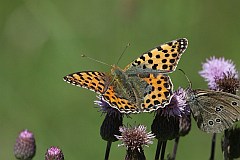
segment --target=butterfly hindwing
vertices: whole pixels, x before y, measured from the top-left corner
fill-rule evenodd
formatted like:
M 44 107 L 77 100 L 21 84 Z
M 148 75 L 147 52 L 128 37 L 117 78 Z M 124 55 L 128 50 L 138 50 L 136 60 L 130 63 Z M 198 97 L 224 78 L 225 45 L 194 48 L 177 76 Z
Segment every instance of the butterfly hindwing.
M 102 96 L 107 103 L 108 101 L 108 104 L 114 108 L 118 109 L 121 113 L 136 113 L 140 112 L 139 108 L 137 108 L 137 106 L 125 98 L 121 97 L 118 96 L 114 90 L 114 87 L 113 86 L 109 86 L 105 93 Z
M 73 85 L 74 85 L 92 90 L 100 94 L 104 93 L 110 81 L 110 79 L 108 75 L 106 73 L 93 71 L 87 71 L 83 72 L 78 72 L 70 74 L 64 77 L 64 80 L 69 83 Z
M 172 72 L 175 70 L 179 60 L 183 52 L 186 50 L 188 43 L 187 39 L 183 38 L 175 40 L 174 40 L 161 45 L 154 48 L 150 50 L 142 55 L 128 66 L 124 69 L 130 74 L 139 73 L 145 72 L 150 73 L 158 72 L 159 73 L 167 73 Z
M 145 90 L 146 91 L 143 99 L 142 108 L 144 112 L 148 112 L 161 108 L 165 107 L 165 105 L 169 104 L 173 94 L 172 92 L 173 88 L 171 80 L 169 76 L 161 74 L 150 74 L 146 77 L 142 79 L 148 83 L 148 85 Z
M 192 111 L 194 117 L 197 122 L 199 128 L 204 131 L 210 133 L 218 133 L 232 126 L 236 121 L 240 119 L 240 98 L 237 96 L 232 94 L 219 91 L 201 90 L 194 90 L 194 94 L 195 98 L 193 98 L 193 103 L 190 103 L 190 107 Z

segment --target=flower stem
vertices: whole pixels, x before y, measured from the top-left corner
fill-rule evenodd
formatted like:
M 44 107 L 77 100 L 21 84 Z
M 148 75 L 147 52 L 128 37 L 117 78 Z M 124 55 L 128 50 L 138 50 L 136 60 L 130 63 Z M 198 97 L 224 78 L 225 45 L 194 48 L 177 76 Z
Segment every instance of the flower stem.
M 159 160 L 160 152 L 162 144 L 162 141 L 160 140 L 158 140 L 158 142 L 155 156 L 155 160 Z
M 175 142 L 174 147 L 171 158 L 171 160 L 175 160 L 178 146 L 179 141 L 180 137 L 176 137 L 178 138 L 175 138 Z
M 112 141 L 107 141 L 107 145 L 105 155 L 105 159 L 103 160 L 108 160 L 111 147 Z
M 216 133 L 213 133 L 212 139 L 211 150 L 210 160 L 214 160 L 215 149 L 216 139 Z
M 162 144 L 161 156 L 161 160 L 164 160 L 165 152 L 166 147 L 167 143 L 167 141 L 163 141 Z

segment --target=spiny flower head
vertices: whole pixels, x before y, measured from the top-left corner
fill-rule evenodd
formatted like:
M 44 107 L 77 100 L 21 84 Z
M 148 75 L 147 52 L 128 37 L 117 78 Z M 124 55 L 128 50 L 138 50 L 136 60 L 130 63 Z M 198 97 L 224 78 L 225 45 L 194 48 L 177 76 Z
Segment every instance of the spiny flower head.
M 102 111 L 102 113 L 106 113 L 105 119 L 104 120 L 101 126 L 100 130 L 100 134 L 103 140 L 108 141 L 109 141 L 113 142 L 119 140 L 114 136 L 116 135 L 120 135 L 119 127 L 123 125 L 123 114 L 122 114 L 116 109 L 111 107 L 108 102 L 105 101 L 102 97 L 98 97 L 99 100 L 94 101 L 96 105 L 97 104 L 100 108 L 100 111 Z
M 17 136 L 16 142 L 14 148 L 14 154 L 17 159 L 24 160 L 31 160 L 34 156 L 36 151 L 36 147 L 35 140 L 33 133 L 29 131 L 27 129 L 22 131 L 21 131 L 18 137 Z
M 238 78 L 238 73 L 233 62 L 230 60 L 225 60 L 225 58 L 219 58 L 211 57 L 209 60 L 208 58 L 206 62 L 202 64 L 202 69 L 199 73 L 208 83 L 209 88 L 214 90 L 218 90 L 217 83 L 216 85 L 216 80 L 225 78 L 224 77 L 224 74 L 230 73 L 235 76 L 232 78 Z
M 190 109 L 187 103 L 187 95 L 186 91 L 182 88 L 178 88 L 173 94 L 173 96 L 169 104 L 167 105 L 163 108 L 158 109 L 158 112 L 163 115 L 167 117 L 171 116 L 182 117 L 184 115 L 190 115 Z
M 231 94 L 236 94 L 237 90 L 239 89 L 240 83 L 238 78 L 235 77 L 238 77 L 230 72 L 225 73 L 223 74 L 223 78 L 221 79 L 216 79 L 216 85 L 219 91 L 220 90 L 224 92 L 233 93 Z
M 64 160 L 64 156 L 62 150 L 57 147 L 53 146 L 49 148 L 45 154 L 45 160 Z
M 190 131 L 191 127 L 190 110 L 190 108 L 187 102 L 187 92 L 182 88 L 180 88 L 174 92 L 171 100 L 170 103 L 163 108 L 159 108 L 155 117 L 152 123 L 151 128 L 152 132 L 155 134 L 157 139 L 162 141 L 171 140 L 179 136 L 180 135 L 184 136 L 185 135 Z
M 148 145 L 153 143 L 152 139 L 156 136 L 150 132 L 147 132 L 146 129 L 147 128 L 143 125 L 137 125 L 139 126 L 129 127 L 120 127 L 121 136 L 116 135 L 117 138 L 122 141 L 122 144 L 118 145 L 120 146 L 124 146 L 132 150 L 139 149 L 144 146 L 148 146 Z

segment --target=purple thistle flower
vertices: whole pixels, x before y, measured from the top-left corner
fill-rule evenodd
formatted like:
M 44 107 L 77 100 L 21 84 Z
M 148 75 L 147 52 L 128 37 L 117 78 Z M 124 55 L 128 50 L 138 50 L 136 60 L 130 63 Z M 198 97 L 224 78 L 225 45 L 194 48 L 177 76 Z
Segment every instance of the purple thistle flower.
M 36 148 L 35 139 L 33 133 L 27 130 L 27 129 L 22 131 L 21 131 L 19 135 L 16 140 L 16 142 L 14 148 L 14 154 L 17 159 L 24 160 L 30 160 L 35 156 Z
M 120 127 L 119 130 L 121 132 L 121 136 L 117 135 L 115 135 L 118 139 L 122 141 L 122 144 L 118 145 L 121 146 L 126 146 L 128 148 L 132 149 L 132 150 L 140 148 L 142 146 L 147 146 L 148 148 L 148 145 L 153 143 L 152 139 L 156 136 L 150 132 L 147 132 L 146 129 L 147 128 L 143 125 L 137 125 L 139 126 L 131 127 L 131 125 L 128 129 L 128 127 Z
M 117 146 L 125 146 L 127 149 L 127 153 L 125 157 L 125 160 L 136 160 L 134 159 L 142 160 L 146 160 L 146 156 L 145 158 L 143 147 L 146 146 L 148 147 L 148 145 L 153 143 L 152 139 L 156 136 L 150 132 L 147 132 L 146 129 L 147 128 L 143 125 L 137 125 L 139 126 L 131 127 L 120 127 L 119 130 L 121 132 L 121 136 L 116 135 L 116 138 L 123 142 L 119 145 Z
M 102 113 L 106 113 L 105 119 L 104 120 L 101 126 L 100 130 L 100 134 L 104 140 L 113 142 L 118 140 L 117 139 L 115 136 L 116 135 L 120 135 L 119 128 L 119 127 L 123 125 L 123 115 L 116 109 L 111 107 L 108 102 L 105 101 L 102 97 L 98 97 L 99 100 L 94 101 L 94 103 L 98 105 L 100 107 L 100 111 L 102 111 Z
M 190 109 L 187 103 L 187 94 L 183 88 L 178 88 L 173 94 L 173 96 L 169 104 L 167 105 L 163 108 L 158 109 L 158 113 L 159 112 L 163 115 L 167 117 L 172 116 L 178 117 L 182 117 L 184 115 L 190 115 Z
M 186 91 L 182 88 L 180 88 L 174 92 L 171 100 L 170 103 L 163 108 L 159 108 L 156 115 L 151 127 L 152 131 L 156 136 L 157 139 L 162 141 L 171 140 L 179 136 L 180 135 L 185 135 L 190 131 L 191 125 L 190 113 L 190 108 L 187 102 L 187 95 Z M 180 133 L 180 132 L 184 132 L 185 133 Z
M 224 73 L 224 75 L 222 79 L 216 79 L 216 83 L 218 90 L 220 90 L 224 92 L 233 93 L 231 94 L 236 94 L 237 90 L 239 90 L 240 82 L 238 78 L 234 78 L 237 76 L 231 73 L 232 72 L 227 72 L 227 74 Z
M 45 154 L 45 160 L 64 160 L 64 156 L 62 150 L 57 147 L 53 146 L 49 148 Z
M 114 142 L 118 140 L 115 136 L 116 135 L 120 135 L 119 127 L 123 125 L 123 114 L 122 114 L 116 109 L 111 107 L 109 103 L 104 100 L 103 97 L 99 96 L 98 99 L 100 99 L 93 102 L 98 105 L 100 107 L 100 111 L 102 111 L 102 113 L 106 113 L 105 119 L 104 120 L 100 128 L 100 134 L 103 140 L 107 141 L 107 145 L 105 155 L 105 159 L 108 159 L 112 142 Z
M 236 69 L 235 70 L 235 66 L 231 60 L 226 60 L 222 57 L 223 58 L 219 58 L 211 57 L 209 60 L 208 58 L 206 62 L 202 64 L 202 69 L 199 73 L 208 83 L 209 88 L 214 90 L 218 90 L 217 84 L 216 83 L 216 79 L 222 79 L 224 78 L 224 74 L 230 73 L 235 76 L 234 77 L 234 78 L 238 78 L 238 73 Z

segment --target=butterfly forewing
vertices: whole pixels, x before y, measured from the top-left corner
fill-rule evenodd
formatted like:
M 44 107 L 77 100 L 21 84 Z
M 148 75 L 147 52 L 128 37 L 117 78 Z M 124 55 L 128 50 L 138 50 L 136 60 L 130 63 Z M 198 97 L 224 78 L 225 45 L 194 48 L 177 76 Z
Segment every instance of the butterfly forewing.
M 110 78 L 106 73 L 93 71 L 86 71 L 84 72 L 78 72 L 70 74 L 64 77 L 64 80 L 69 83 L 73 85 L 74 85 L 92 90 L 100 94 L 103 94 L 106 90 L 107 87 L 110 82 Z
M 145 72 L 151 73 L 153 72 L 164 73 L 168 73 L 174 71 L 183 52 L 186 50 L 188 43 L 187 39 L 183 38 L 175 40 L 174 40 L 161 45 L 156 47 L 140 56 L 139 58 L 134 61 L 128 66 L 124 69 L 130 74 Z

